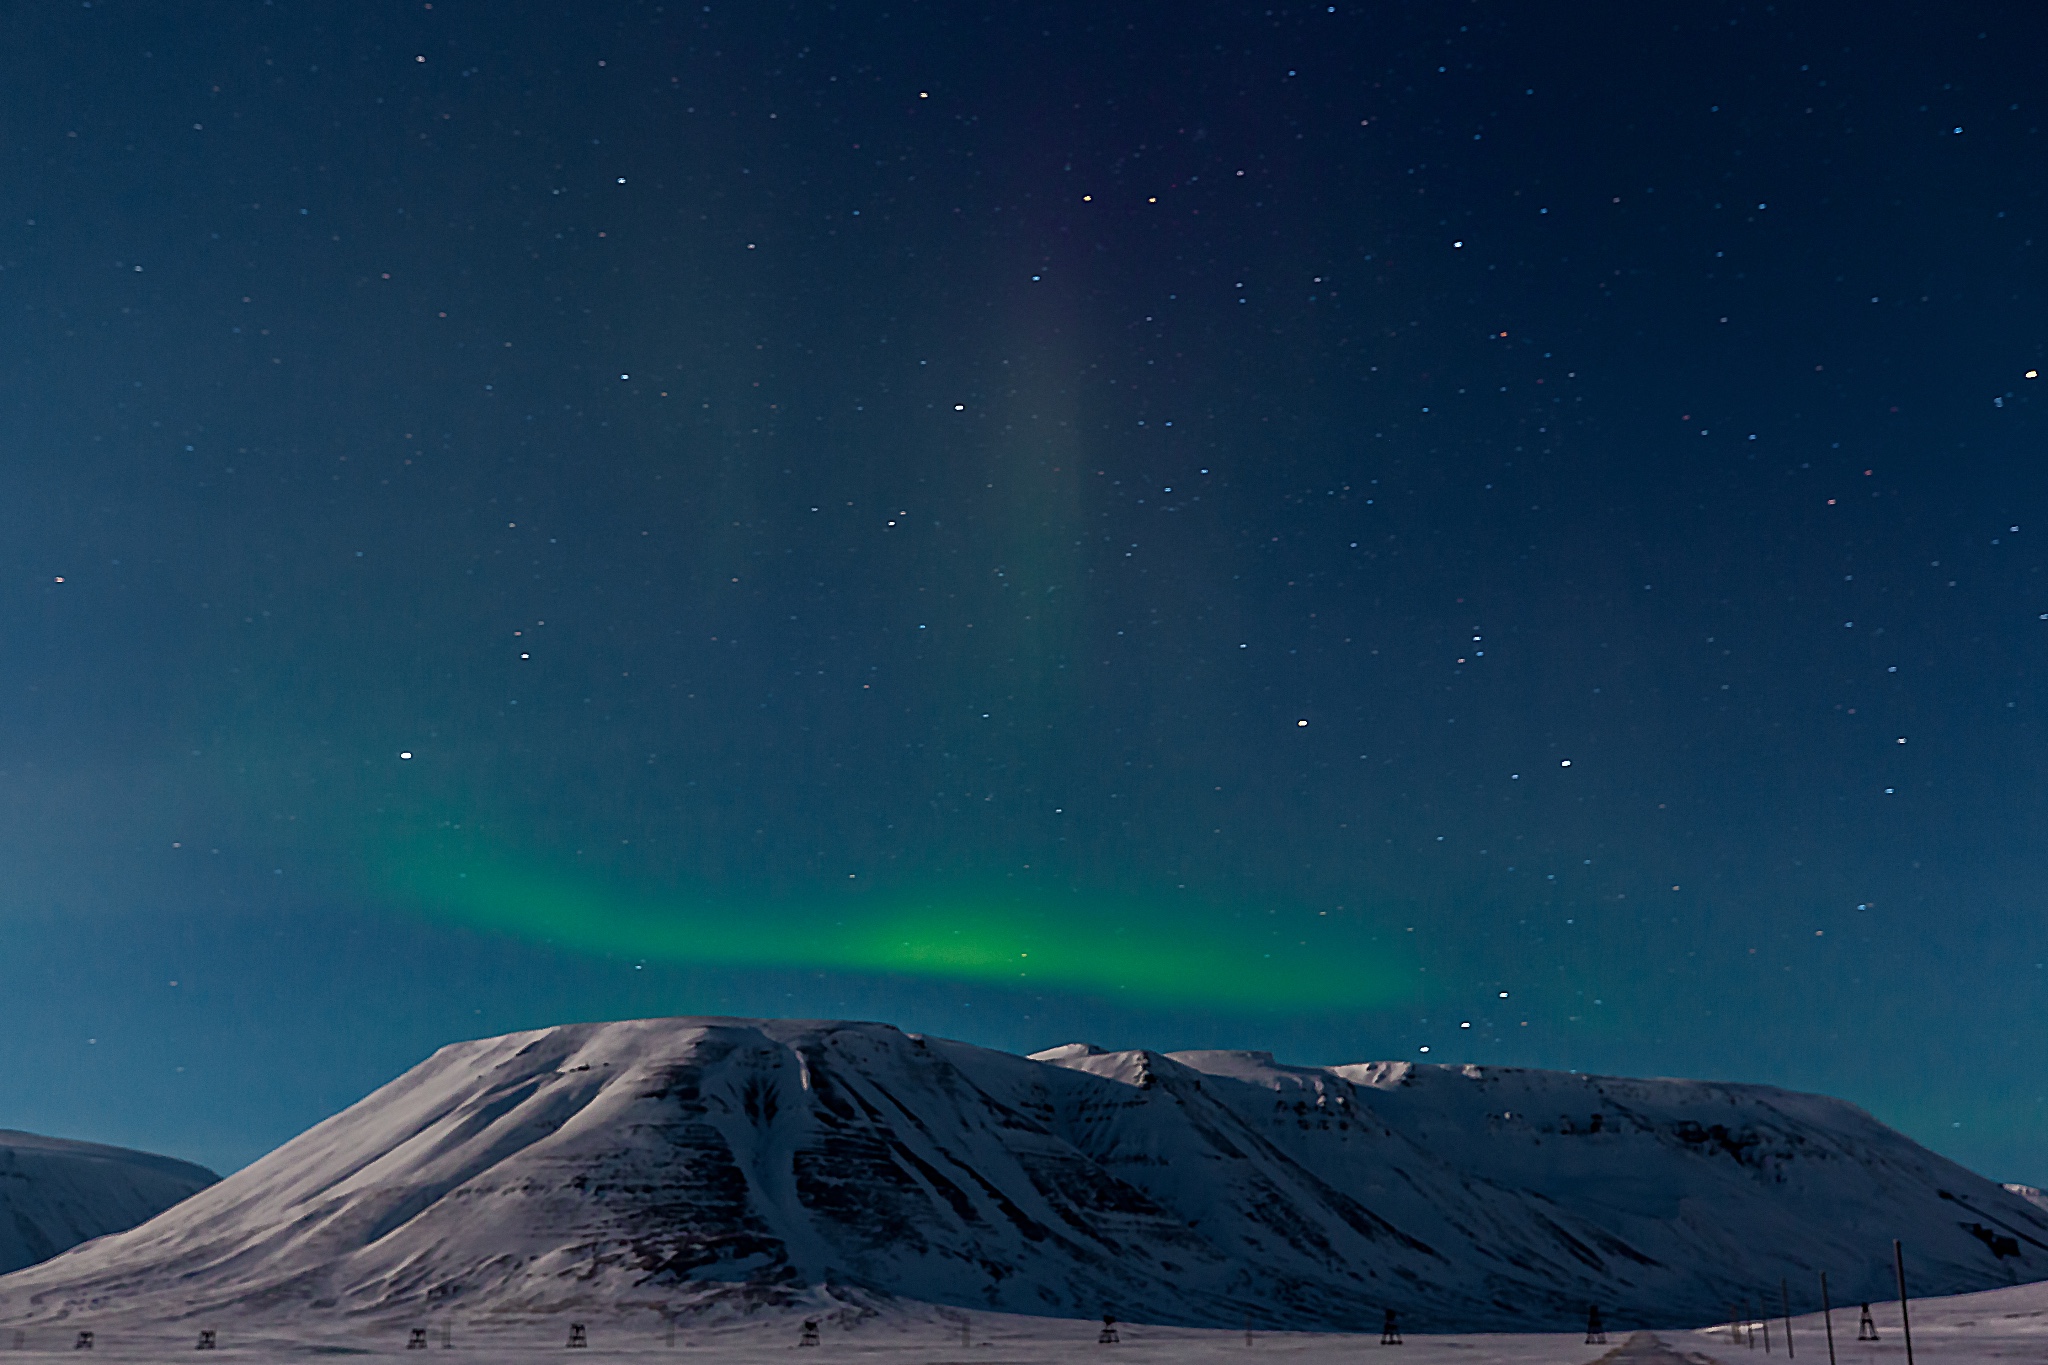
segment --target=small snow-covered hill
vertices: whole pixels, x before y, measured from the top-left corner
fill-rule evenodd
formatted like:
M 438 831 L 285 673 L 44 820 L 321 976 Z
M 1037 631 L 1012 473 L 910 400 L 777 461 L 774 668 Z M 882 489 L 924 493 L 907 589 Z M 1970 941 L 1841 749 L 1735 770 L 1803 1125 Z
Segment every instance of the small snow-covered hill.
M 1887 1293 L 1892 1237 L 1904 1238 L 1915 1293 L 1949 1293 L 2048 1278 L 2048 1213 L 1918 1146 L 1847 1103 L 1765 1087 L 1399 1063 L 1293 1068 L 1260 1053 L 1111 1053 L 1078 1044 L 1024 1058 L 867 1023 L 670 1019 L 561 1027 L 450 1046 L 357 1104 L 152 1222 L 0 1280 L 0 1322 L 122 1313 L 168 1319 L 212 1314 L 502 1317 L 570 1311 L 708 1315 L 893 1298 L 989 1310 L 1216 1326 L 1376 1328 L 1390 1306 L 1410 1330 L 1570 1327 L 1596 1302 L 1614 1325 L 1709 1323 L 1790 1279 L 1796 1296 L 1824 1268 L 1844 1303 Z
M 39 1262 L 89 1239 L 132 1228 L 218 1180 L 214 1172 L 184 1161 L 125 1149 L 0 1129 L 0 1274 Z

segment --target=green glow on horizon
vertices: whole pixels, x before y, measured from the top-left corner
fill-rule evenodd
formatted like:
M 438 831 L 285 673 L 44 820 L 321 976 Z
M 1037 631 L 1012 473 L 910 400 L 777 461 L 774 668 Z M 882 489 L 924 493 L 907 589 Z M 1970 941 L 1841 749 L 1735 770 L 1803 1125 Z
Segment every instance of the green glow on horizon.
M 414 868 L 403 889 L 406 899 L 480 928 L 585 951 L 622 954 L 675 963 L 739 968 L 824 970 L 946 979 L 1026 990 L 1056 990 L 1159 1005 L 1207 1005 L 1271 1012 L 1374 1007 L 1390 1003 L 1414 969 L 1367 942 L 1367 934 L 1324 918 L 1321 931 L 1282 930 L 1267 914 L 1237 918 L 1103 897 L 1061 900 L 980 894 L 871 895 L 754 905 L 632 896 L 592 883 L 469 862 Z

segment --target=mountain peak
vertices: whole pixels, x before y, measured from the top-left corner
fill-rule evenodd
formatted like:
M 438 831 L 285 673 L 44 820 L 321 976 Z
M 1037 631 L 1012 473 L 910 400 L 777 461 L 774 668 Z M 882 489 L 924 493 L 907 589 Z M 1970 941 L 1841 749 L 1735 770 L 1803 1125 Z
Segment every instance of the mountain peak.
M 1764 1087 L 1397 1063 L 1289 1067 L 1260 1052 L 1108 1052 L 1082 1043 L 1023 1057 L 861 1022 L 679 1018 L 563 1026 L 450 1045 L 347 1110 L 150 1222 L 0 1280 L 0 1320 L 119 1311 L 165 1321 L 229 1311 L 294 1318 L 323 1312 L 415 1320 L 423 1313 L 657 1312 L 670 1317 L 793 1311 L 839 1295 L 1026 1313 L 1208 1325 L 1376 1328 L 1389 1307 L 1412 1329 L 1535 1329 L 1579 1324 L 1594 1301 L 1616 1326 L 1714 1321 L 1753 1287 L 1828 1267 L 1844 1300 L 1878 1297 L 1888 1283 L 1890 1238 L 1905 1237 L 1915 1288 L 1941 1294 L 2048 1277 L 2048 1213 L 1916 1145 L 1846 1103 Z

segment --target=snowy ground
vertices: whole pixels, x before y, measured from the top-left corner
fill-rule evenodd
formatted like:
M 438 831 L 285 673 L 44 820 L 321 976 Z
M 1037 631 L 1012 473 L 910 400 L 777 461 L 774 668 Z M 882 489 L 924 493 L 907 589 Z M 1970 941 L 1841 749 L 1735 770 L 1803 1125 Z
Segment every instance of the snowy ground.
M 669 1359 L 721 1365 L 776 1361 L 791 1365 L 1029 1365 L 1242 1362 L 1262 1357 L 1308 1365 L 1372 1359 L 1376 1365 L 1730 1365 L 1762 1365 L 1787 1355 L 1783 1321 L 1771 1323 L 1768 1352 L 1758 1323 L 1748 1332 L 1666 1330 L 1652 1335 L 1612 1332 L 1609 1346 L 1586 1345 L 1581 1334 L 1409 1334 L 1401 1347 L 1381 1346 L 1376 1335 L 1220 1331 L 1119 1324 L 1120 1343 L 1098 1345 L 1099 1322 L 969 1314 L 964 1344 L 957 1314 L 947 1323 L 925 1316 L 872 1320 L 853 1330 L 822 1323 L 816 1350 L 799 1347 L 800 1320 L 782 1318 L 713 1330 L 679 1328 L 671 1346 L 664 1325 L 646 1320 L 589 1322 L 587 1349 L 567 1349 L 569 1319 L 483 1325 L 450 1323 L 429 1325 L 430 1347 L 408 1353 L 406 1324 L 319 1324 L 300 1334 L 269 1326 L 220 1324 L 217 1352 L 196 1355 L 197 1332 L 108 1321 L 97 1328 L 90 1360 L 97 1362 L 304 1361 L 311 1357 L 390 1356 L 429 1365 L 442 1360 L 514 1365 Z M 1971 1365 L 2013 1361 L 2048 1362 L 2048 1283 L 1911 1303 L 1915 1365 Z M 1904 1365 L 1906 1357 L 1895 1303 L 1872 1305 L 1881 1340 L 1856 1342 L 1857 1304 L 1834 1312 L 1835 1365 Z M 44 1324 L 26 1329 L 0 1328 L 0 1350 L 8 1361 L 82 1360 L 75 1346 L 77 1326 Z M 1818 1314 L 1793 1319 L 1792 1358 L 1818 1363 L 1830 1358 L 1823 1323 Z
M 541 1362 L 674 1359 L 718 1365 L 771 1361 L 802 1365 L 857 1361 L 874 1365 L 1051 1365 L 1055 1362 L 1199 1362 L 1268 1357 L 1309 1365 L 1352 1360 L 1380 1351 L 1395 1353 L 1387 1365 L 1581 1365 L 1603 1355 L 1603 1347 L 1584 1345 L 1579 1335 L 1409 1336 L 1399 1349 L 1379 1346 L 1378 1337 L 1312 1333 L 1254 1333 L 1249 1343 L 1242 1332 L 1119 1325 L 1120 1344 L 1097 1345 L 1098 1323 L 992 1317 L 973 1323 L 972 1346 L 937 1332 L 823 1331 L 817 1350 L 799 1348 L 796 1332 L 779 1327 L 710 1334 L 680 1332 L 672 1349 L 659 1334 L 593 1331 L 588 1350 L 566 1350 L 566 1331 L 541 1338 L 537 1331 L 457 1334 L 452 1347 L 444 1349 L 437 1333 L 429 1351 L 406 1352 L 402 1331 L 379 1340 L 344 1338 L 289 1340 L 273 1330 L 239 1341 L 222 1332 L 220 1349 L 211 1355 L 194 1352 L 195 1332 L 151 1340 L 141 1332 L 98 1333 L 90 1359 L 97 1361 L 292 1360 L 349 1353 L 433 1361 L 462 1358 L 514 1365 Z M 7 1360 L 79 1359 L 71 1333 L 44 1328 L 23 1349 L 6 1353 Z M 1687 1333 L 1666 1333 L 1662 1339 L 1680 1345 Z

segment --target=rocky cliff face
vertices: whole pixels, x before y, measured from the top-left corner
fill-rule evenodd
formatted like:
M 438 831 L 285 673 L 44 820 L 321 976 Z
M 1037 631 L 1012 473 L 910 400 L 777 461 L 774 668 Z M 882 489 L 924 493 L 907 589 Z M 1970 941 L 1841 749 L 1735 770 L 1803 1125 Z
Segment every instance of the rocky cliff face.
M 1789 1277 L 1795 1297 L 1825 1268 L 1842 1302 L 1885 1293 L 1892 1236 L 1905 1239 L 1915 1293 L 1955 1292 L 2048 1277 L 2048 1213 L 1912 1143 L 1846 1103 L 1762 1087 L 1387 1063 L 1303 1069 L 1254 1053 L 1108 1053 L 1078 1044 L 1025 1058 L 860 1023 L 677 1019 L 563 1027 L 454 1045 L 258 1162 L 144 1226 L 0 1280 L 0 1320 L 120 1311 L 168 1318 L 200 1313 L 512 1314 L 636 1307 L 689 1314 L 818 1302 L 818 1295 L 1193 1324 L 1376 1328 L 1388 1306 L 1410 1327 L 1536 1329 L 1580 1324 L 1593 1302 L 1616 1324 L 1711 1322 Z
M 119 1148 L 0 1130 L 0 1274 L 39 1262 L 90 1239 L 132 1228 L 215 1182 L 219 1178 L 206 1168 L 169 1158 Z

